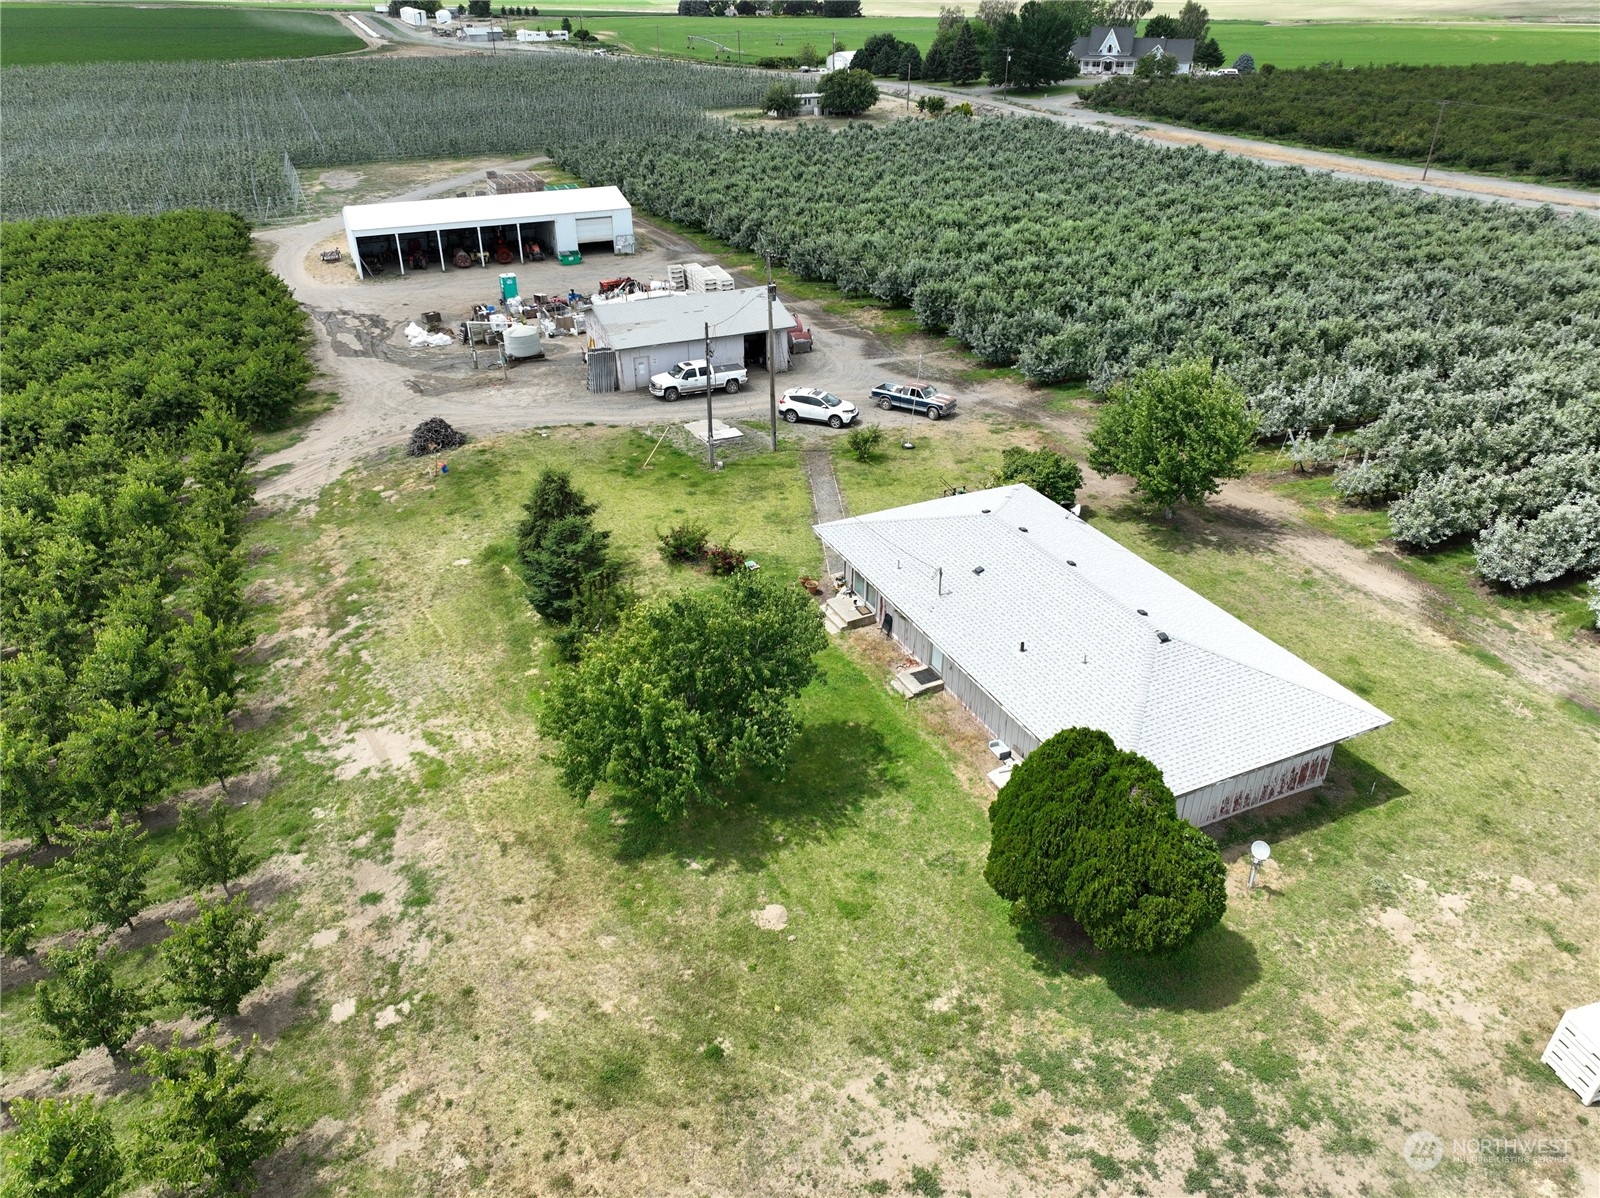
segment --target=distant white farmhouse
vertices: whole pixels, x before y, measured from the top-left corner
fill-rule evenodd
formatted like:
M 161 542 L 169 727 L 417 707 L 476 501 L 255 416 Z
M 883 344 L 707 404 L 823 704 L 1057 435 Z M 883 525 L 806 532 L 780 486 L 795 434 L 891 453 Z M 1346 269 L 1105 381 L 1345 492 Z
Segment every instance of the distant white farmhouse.
M 1177 800 L 1177 814 L 1199 827 L 1323 783 L 1336 743 L 1391 723 L 1386 714 L 1031 488 L 1015 485 L 944 498 L 819 525 L 815 532 L 845 563 L 846 582 L 880 628 L 935 673 L 950 692 L 1020 756 L 1066 727 L 1104 730 L 1122 750 L 1139 753 L 1158 765 Z
M 1176 74 L 1188 74 L 1192 69 L 1195 39 L 1156 38 L 1136 38 L 1134 26 L 1095 26 L 1087 36 L 1076 39 L 1071 51 L 1084 74 L 1131 74 L 1140 59 L 1148 55 L 1169 56 L 1177 61 Z

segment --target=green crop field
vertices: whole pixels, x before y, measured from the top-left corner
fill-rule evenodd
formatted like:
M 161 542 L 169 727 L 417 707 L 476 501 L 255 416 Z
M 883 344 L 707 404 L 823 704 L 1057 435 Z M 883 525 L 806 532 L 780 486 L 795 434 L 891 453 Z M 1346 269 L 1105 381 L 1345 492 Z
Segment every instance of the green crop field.
M 1595 26 L 1536 26 L 1489 23 L 1437 24 L 1314 23 L 1281 25 L 1238 21 L 1215 21 L 1211 31 L 1230 61 L 1240 53 L 1251 52 L 1258 64 L 1271 63 L 1283 69 L 1342 61 L 1346 66 L 1385 65 L 1458 65 L 1513 62 L 1600 61 L 1600 29 Z
M 233 60 L 312 57 L 361 49 L 363 41 L 327 14 L 219 8 L 149 8 L 120 5 L 58 5 L 6 4 L 0 14 L 0 65 L 20 65 L 124 61 Z

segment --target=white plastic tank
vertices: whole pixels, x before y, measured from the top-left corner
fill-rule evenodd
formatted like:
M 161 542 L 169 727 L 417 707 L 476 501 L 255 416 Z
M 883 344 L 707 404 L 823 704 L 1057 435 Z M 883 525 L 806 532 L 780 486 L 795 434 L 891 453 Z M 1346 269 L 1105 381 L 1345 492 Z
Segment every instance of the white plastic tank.
M 542 352 L 540 331 L 537 326 L 525 324 L 516 324 L 508 327 L 504 333 L 504 348 L 508 358 L 529 358 L 539 356 Z

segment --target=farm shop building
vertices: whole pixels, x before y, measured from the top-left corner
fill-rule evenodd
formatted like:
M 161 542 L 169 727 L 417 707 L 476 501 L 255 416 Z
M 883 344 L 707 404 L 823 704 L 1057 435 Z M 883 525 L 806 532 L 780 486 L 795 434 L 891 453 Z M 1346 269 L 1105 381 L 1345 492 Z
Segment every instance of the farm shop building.
M 1121 748 L 1150 758 L 1162 771 L 1182 817 L 1199 826 L 1321 784 L 1336 743 L 1390 723 L 1381 711 L 1029 487 L 1016 485 L 945 498 L 816 526 L 817 535 L 846 563 L 846 584 L 873 613 L 878 625 L 942 677 L 946 688 L 1021 756 L 1064 727 L 1085 726 L 1103 730 Z
M 402 274 L 412 269 L 446 268 L 462 252 L 475 264 L 508 254 L 523 262 L 536 244 L 545 254 L 576 254 L 584 247 L 631 254 L 635 248 L 631 206 L 617 187 L 573 188 L 350 206 L 342 210 L 348 246 L 361 276 L 397 264 Z
M 591 389 L 629 391 L 647 389 L 651 375 L 666 371 L 677 362 L 705 357 L 708 324 L 714 365 L 766 366 L 767 304 L 765 287 L 726 291 L 645 291 L 614 302 L 596 302 L 589 317 Z M 772 301 L 775 370 L 782 373 L 790 369 L 788 331 L 796 322 L 780 300 Z M 596 368 L 607 371 L 607 378 L 596 378 Z

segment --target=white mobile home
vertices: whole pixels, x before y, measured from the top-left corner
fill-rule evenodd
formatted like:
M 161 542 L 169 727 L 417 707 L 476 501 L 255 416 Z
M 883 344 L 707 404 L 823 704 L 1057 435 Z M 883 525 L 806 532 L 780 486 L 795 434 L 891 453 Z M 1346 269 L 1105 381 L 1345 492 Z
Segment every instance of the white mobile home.
M 1121 749 L 1143 754 L 1161 769 L 1182 817 L 1199 827 L 1323 783 L 1336 743 L 1392 722 L 1380 710 L 1029 487 L 1014 485 L 940 499 L 816 526 L 819 538 L 845 562 L 846 582 L 882 629 L 941 677 L 946 689 L 1022 756 L 1065 727 L 1084 726 L 1105 731 Z
M 617 370 L 616 388 L 625 391 L 646 389 L 651 375 L 665 371 L 678 362 L 706 357 L 706 324 L 711 326 L 712 361 L 718 365 L 762 366 L 766 360 L 767 303 L 764 287 L 729 291 L 646 292 L 630 299 L 595 304 L 589 318 L 592 349 L 613 351 Z M 774 353 L 778 373 L 789 370 L 788 331 L 795 321 L 781 301 L 773 301 Z
M 517 34 L 517 41 L 527 43 L 566 42 L 570 41 L 570 33 L 565 30 L 544 30 L 518 29 Z
M 343 209 L 348 246 L 363 277 L 371 264 L 382 266 L 398 258 L 401 271 L 447 267 L 460 251 L 481 263 L 503 246 L 521 262 L 535 243 L 547 254 L 578 252 L 581 248 L 631 254 L 635 247 L 631 206 L 617 187 L 566 189 L 349 206 Z

